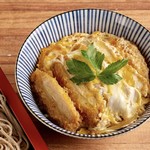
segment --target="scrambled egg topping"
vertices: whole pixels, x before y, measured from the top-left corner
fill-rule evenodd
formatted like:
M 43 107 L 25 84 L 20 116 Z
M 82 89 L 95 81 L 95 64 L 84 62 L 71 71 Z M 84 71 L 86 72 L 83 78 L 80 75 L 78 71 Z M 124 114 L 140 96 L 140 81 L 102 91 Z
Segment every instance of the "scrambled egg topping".
M 67 71 L 66 60 L 74 58 L 81 61 L 86 61 L 81 55 L 81 50 L 86 50 L 88 45 L 92 42 L 96 49 L 105 55 L 105 57 L 102 68 L 106 68 L 111 63 L 124 58 L 128 58 L 129 62 L 126 66 L 119 70 L 118 73 L 123 79 L 117 83 L 112 85 L 106 85 L 96 78 L 92 81 L 79 85 L 74 84 L 75 88 L 80 94 L 86 98 L 87 102 L 94 106 L 97 105 L 97 102 L 100 103 L 100 111 L 98 115 L 98 122 L 93 126 L 88 127 L 83 123 L 77 130 L 77 132 L 82 133 L 88 133 L 92 134 L 103 133 L 109 132 L 120 128 L 125 126 L 134 121 L 143 113 L 145 109 L 145 104 L 149 103 L 149 86 L 148 69 L 144 60 L 142 56 L 138 50 L 136 46 L 127 41 L 122 38 L 117 37 L 106 33 L 95 32 L 91 35 L 82 33 L 77 33 L 73 35 L 65 37 L 57 43 L 53 43 L 48 47 L 43 49 L 41 54 L 39 58 L 38 67 L 40 70 L 47 72 L 53 76 L 51 69 L 50 69 L 54 62 L 60 62 L 64 67 Z M 140 70 L 138 65 L 142 65 L 142 71 Z M 68 92 L 68 88 L 65 88 L 66 92 Z M 68 73 L 69 77 L 73 76 Z M 82 113 L 79 114 L 82 116 Z M 134 53 L 130 55 L 130 53 Z

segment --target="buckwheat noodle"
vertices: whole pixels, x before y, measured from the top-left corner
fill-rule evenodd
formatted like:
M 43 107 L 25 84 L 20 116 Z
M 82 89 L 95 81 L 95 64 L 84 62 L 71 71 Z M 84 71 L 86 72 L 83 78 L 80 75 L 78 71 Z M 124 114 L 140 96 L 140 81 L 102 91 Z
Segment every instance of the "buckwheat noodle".
M 25 135 L 22 129 L 15 118 L 14 117 L 9 109 L 9 108 L 6 103 L 6 99 L 5 96 L 0 93 L 0 150 L 28 150 L 29 148 L 29 144 L 28 140 Z

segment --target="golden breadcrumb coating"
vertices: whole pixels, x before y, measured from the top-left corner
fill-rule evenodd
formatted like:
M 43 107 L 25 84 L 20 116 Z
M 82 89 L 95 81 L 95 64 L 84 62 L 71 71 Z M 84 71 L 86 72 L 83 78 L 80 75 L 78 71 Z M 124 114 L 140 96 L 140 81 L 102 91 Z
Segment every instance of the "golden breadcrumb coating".
M 137 119 L 145 110 L 146 104 L 150 103 L 150 94 L 149 71 L 146 63 L 137 46 L 130 42 L 124 39 L 111 34 L 99 32 L 95 32 L 91 34 L 83 33 L 77 33 L 65 37 L 56 43 L 52 43 L 47 47 L 42 49 L 38 59 L 37 68 L 31 75 L 31 83 L 33 90 L 38 96 L 38 101 L 43 104 L 46 111 L 50 117 L 57 121 L 60 126 L 68 130 L 88 134 L 97 134 L 110 132 L 126 126 Z M 114 85 L 106 85 L 97 79 L 80 85 L 77 85 L 70 80 L 72 76 L 67 70 L 66 60 L 71 59 L 76 59 L 85 62 L 92 68 L 89 63 L 81 54 L 81 50 L 86 50 L 90 44 L 93 44 L 97 51 L 105 55 L 102 68 L 106 68 L 109 64 L 122 59 L 128 59 L 128 64 L 118 71 L 118 73 L 123 79 Z
M 68 95 L 64 90 L 58 83 L 55 78 L 52 78 L 51 76 L 44 72 L 39 70 L 40 69 L 36 69 L 32 74 L 31 77 L 31 81 L 33 84 L 35 92 L 37 92 L 39 96 L 40 100 L 43 104 L 44 105 L 47 112 L 52 118 L 57 120 L 62 127 L 71 131 L 76 131 L 80 126 L 81 121 L 80 116 L 78 112 L 74 106 L 73 103 Z

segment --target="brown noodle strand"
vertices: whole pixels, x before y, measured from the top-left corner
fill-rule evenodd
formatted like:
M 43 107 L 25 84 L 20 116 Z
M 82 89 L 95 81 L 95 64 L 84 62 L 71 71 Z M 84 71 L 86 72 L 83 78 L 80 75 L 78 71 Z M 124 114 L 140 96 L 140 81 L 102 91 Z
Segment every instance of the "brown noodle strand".
M 24 133 L 22 129 L 17 121 L 11 113 L 11 112 L 8 107 L 6 103 L 6 97 L 0 94 L 0 150 L 13 150 L 11 149 L 20 150 L 28 150 L 29 148 L 29 142 Z

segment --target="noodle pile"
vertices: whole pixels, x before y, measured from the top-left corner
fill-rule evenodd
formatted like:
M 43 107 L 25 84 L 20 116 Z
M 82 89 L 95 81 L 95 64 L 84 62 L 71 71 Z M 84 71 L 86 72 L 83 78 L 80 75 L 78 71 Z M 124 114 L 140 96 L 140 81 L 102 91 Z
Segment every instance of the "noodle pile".
M 28 150 L 29 148 L 29 142 L 25 135 L 22 129 L 15 118 L 14 117 L 11 113 L 11 112 L 8 107 L 6 103 L 6 99 L 5 96 L 0 93 L 0 150 Z

